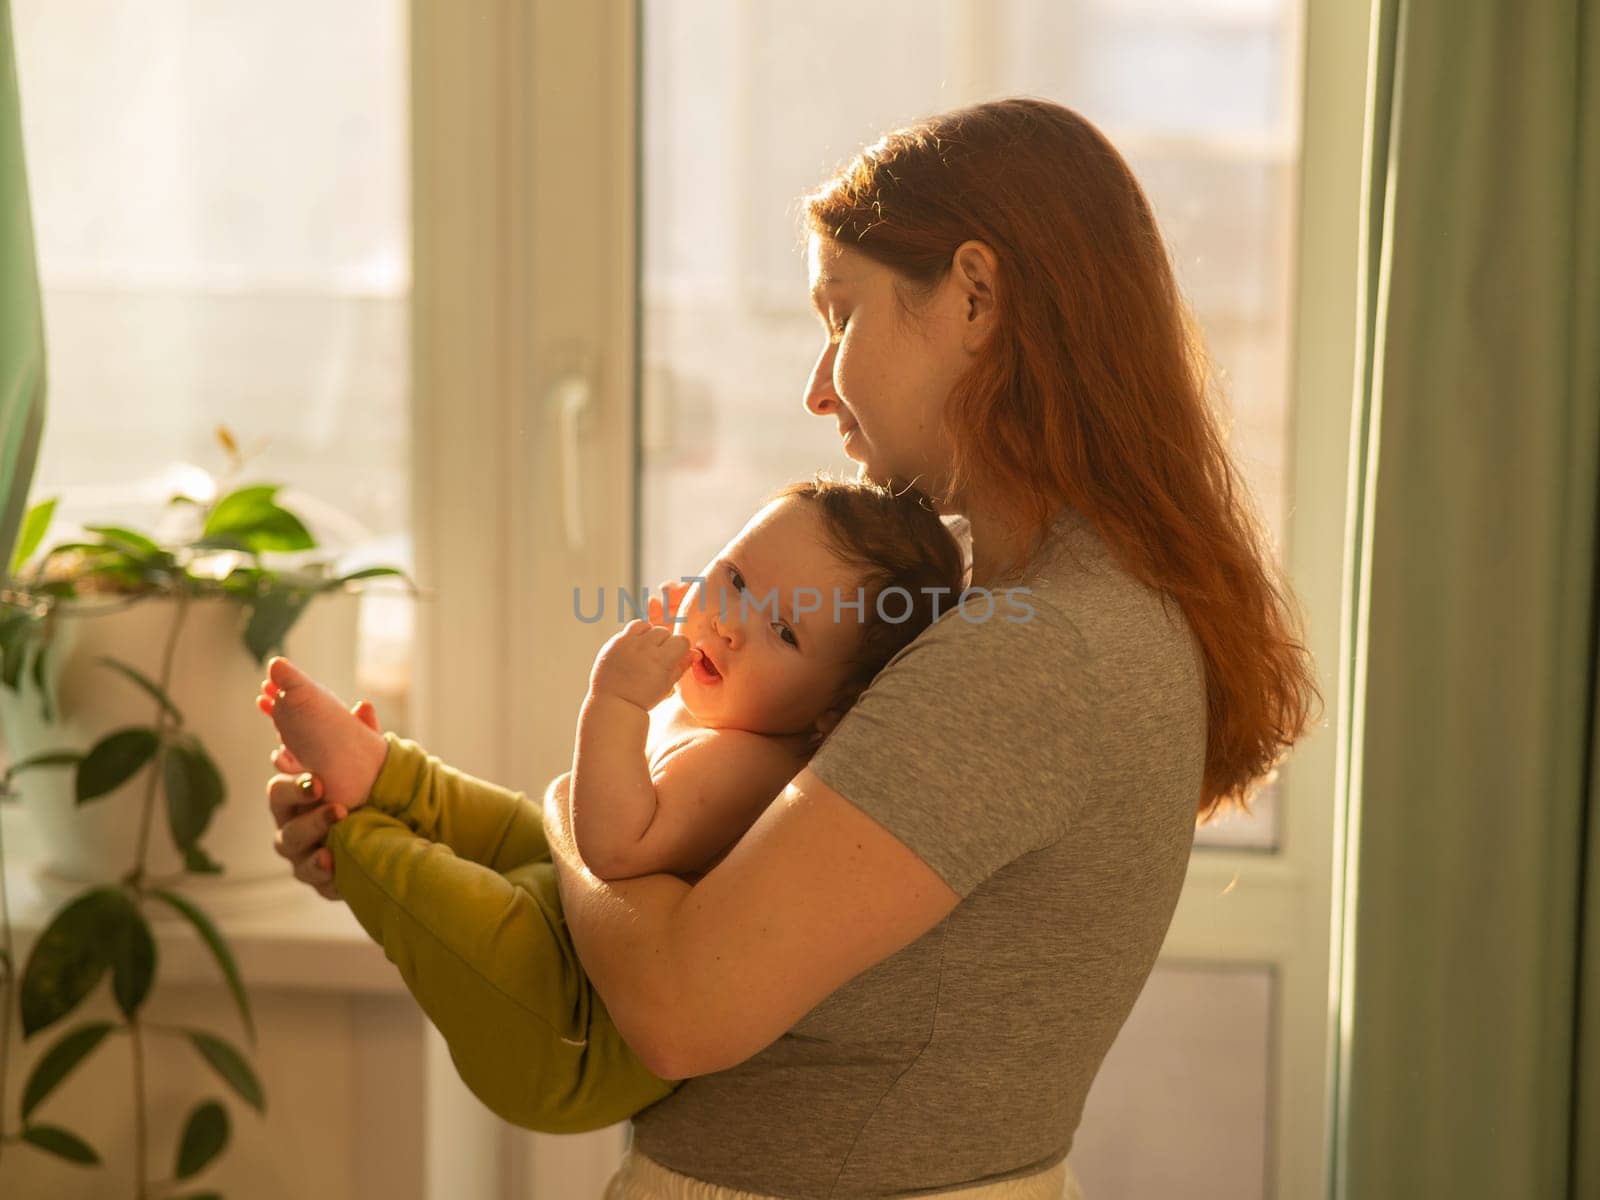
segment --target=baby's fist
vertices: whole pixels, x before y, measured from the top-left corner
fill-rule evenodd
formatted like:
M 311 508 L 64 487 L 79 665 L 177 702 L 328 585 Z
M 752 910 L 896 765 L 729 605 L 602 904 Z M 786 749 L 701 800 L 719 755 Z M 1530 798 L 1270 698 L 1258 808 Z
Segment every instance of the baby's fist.
M 670 635 L 668 628 L 652 625 L 646 620 L 633 620 L 601 648 L 591 674 L 590 693 L 614 695 L 648 711 L 670 694 L 675 683 L 688 667 L 692 654 L 688 638 Z

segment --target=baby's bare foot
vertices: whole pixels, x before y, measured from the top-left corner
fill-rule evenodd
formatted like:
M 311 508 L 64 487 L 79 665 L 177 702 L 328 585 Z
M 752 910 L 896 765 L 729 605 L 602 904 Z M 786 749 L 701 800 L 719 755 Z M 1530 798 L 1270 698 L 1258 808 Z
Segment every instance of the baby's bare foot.
M 285 658 L 276 656 L 268 664 L 268 674 L 258 704 L 272 719 L 283 744 L 303 768 L 322 779 L 324 803 L 342 804 L 352 810 L 364 803 L 388 753 L 384 737 L 344 707 L 340 699 Z

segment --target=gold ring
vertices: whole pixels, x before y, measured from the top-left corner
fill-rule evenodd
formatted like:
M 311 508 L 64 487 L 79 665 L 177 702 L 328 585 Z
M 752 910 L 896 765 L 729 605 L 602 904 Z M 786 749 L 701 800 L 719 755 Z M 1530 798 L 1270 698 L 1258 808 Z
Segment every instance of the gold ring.
M 314 775 L 310 772 L 302 772 L 296 779 L 296 785 L 302 793 L 308 796 L 314 795 Z

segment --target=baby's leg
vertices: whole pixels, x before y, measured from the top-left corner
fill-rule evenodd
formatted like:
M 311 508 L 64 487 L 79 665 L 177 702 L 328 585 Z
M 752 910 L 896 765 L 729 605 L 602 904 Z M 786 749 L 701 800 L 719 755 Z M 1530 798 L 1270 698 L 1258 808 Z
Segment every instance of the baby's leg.
M 321 777 L 324 800 L 354 808 L 363 803 L 386 758 L 386 747 L 383 734 L 348 710 L 337 696 L 282 656 L 271 658 L 256 706 L 272 720 L 280 741 L 302 768 Z
M 581 967 L 561 911 L 554 865 L 547 861 L 524 862 L 502 873 L 456 856 L 448 847 L 421 838 L 398 819 L 369 806 L 356 810 L 330 830 L 327 841 L 334 855 L 336 885 L 363 927 L 379 943 L 446 1042 L 463 1081 L 490 1110 L 515 1125 L 550 1133 L 582 1132 L 612 1125 L 671 1093 L 678 1084 L 650 1073 L 621 1037 Z

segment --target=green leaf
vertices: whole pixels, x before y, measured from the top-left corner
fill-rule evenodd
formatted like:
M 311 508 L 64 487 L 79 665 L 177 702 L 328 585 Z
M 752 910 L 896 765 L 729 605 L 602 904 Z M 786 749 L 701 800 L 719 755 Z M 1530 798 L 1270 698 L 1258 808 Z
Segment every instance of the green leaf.
M 184 849 L 185 863 L 185 870 L 191 873 L 202 874 L 221 874 L 225 873 L 223 864 L 211 859 L 204 849 L 198 846 L 192 846 Z
M 20 1004 L 25 1038 L 51 1025 L 71 1011 L 92 991 L 109 964 L 110 928 L 117 922 L 117 902 L 123 898 L 116 888 L 96 888 L 75 899 L 58 912 L 35 941 L 27 960 L 21 983 Z
M 239 1008 L 244 1023 L 253 1045 L 257 1038 L 248 999 L 240 974 L 229 947 L 207 915 L 186 898 L 164 889 L 155 889 L 148 894 L 170 905 L 192 925 L 211 951 Z
M 317 543 L 297 516 L 273 502 L 280 487 L 274 485 L 260 485 L 240 489 L 219 500 L 208 515 L 201 536 L 208 539 L 216 535 L 230 535 L 240 540 L 250 551 L 296 551 L 316 548 Z
M 111 525 L 93 525 L 84 527 L 86 531 L 97 534 L 106 542 L 130 557 L 138 559 L 170 560 L 172 556 L 151 539 L 137 532 L 123 527 Z
M 175 1174 L 178 1179 L 189 1178 L 204 1168 L 225 1148 L 229 1137 L 230 1127 L 226 1110 L 217 1101 L 207 1101 L 196 1107 L 190 1115 L 183 1132 L 177 1159 Z
M 188 543 L 190 548 L 202 550 L 230 550 L 249 553 L 253 552 L 250 546 L 240 538 L 232 535 L 219 534 L 200 538 Z
M 25 1123 L 32 1112 L 84 1057 L 88 1055 L 114 1027 L 110 1022 L 95 1022 L 81 1026 L 65 1035 L 41 1057 L 31 1072 L 25 1087 L 21 1105 L 21 1117 Z
M 265 1115 L 265 1099 L 261 1085 L 254 1072 L 240 1053 L 225 1041 L 202 1031 L 186 1030 L 186 1034 L 199 1052 L 238 1094 L 260 1112 Z
M 33 662 L 32 678 L 39 696 L 42 716 L 45 723 L 54 724 L 55 716 L 50 685 L 46 669 L 46 660 L 49 649 L 48 643 L 40 643 Z
M 259 665 L 263 665 L 270 655 L 281 650 L 288 632 L 298 620 L 313 597 L 311 593 L 279 588 L 261 592 L 250 606 L 250 616 L 244 636 L 246 646 Z
M 174 743 L 168 746 L 164 756 L 163 771 L 169 828 L 176 846 L 184 852 L 193 847 L 210 823 L 216 808 L 225 801 L 225 786 L 216 765 L 198 744 Z
M 23 1140 L 69 1161 L 87 1165 L 99 1165 L 101 1160 L 94 1150 L 84 1141 L 66 1129 L 57 1126 L 35 1125 L 24 1129 L 22 1135 Z
M 13 765 L 11 769 L 11 774 L 19 774 L 24 771 L 45 767 L 77 765 L 84 758 L 81 753 L 73 751 L 52 751 L 30 756 Z
M 156 966 L 156 947 L 148 922 L 139 908 L 128 899 L 125 893 L 117 892 L 122 901 L 120 919 L 113 929 L 113 939 L 109 948 L 108 958 L 113 970 L 113 993 L 120 1009 L 128 1018 L 135 1015 L 147 997 L 154 978 Z
M 44 535 L 57 505 L 57 498 L 52 498 L 28 509 L 24 517 L 19 534 L 19 540 L 10 565 L 10 574 L 14 576 L 19 572 L 20 568 L 36 550 Z
M 367 579 L 383 577 L 398 577 L 414 588 L 414 585 L 401 569 L 390 567 L 373 567 L 361 569 L 338 578 L 337 583 L 348 583 Z
M 143 727 L 133 727 L 114 732 L 101 740 L 89 751 L 79 769 L 76 782 L 76 802 L 80 804 L 107 794 L 119 787 L 148 764 L 159 746 L 159 738 L 155 730 Z
M 160 704 L 163 709 L 179 724 L 183 724 L 183 716 L 173 701 L 159 685 L 131 666 L 108 656 L 99 656 L 97 661 L 116 670 L 142 689 Z
M 4 658 L 0 665 L 0 679 L 8 687 L 15 691 L 20 679 L 28 646 L 37 621 L 29 611 L 11 611 L 0 617 L 0 657 Z

